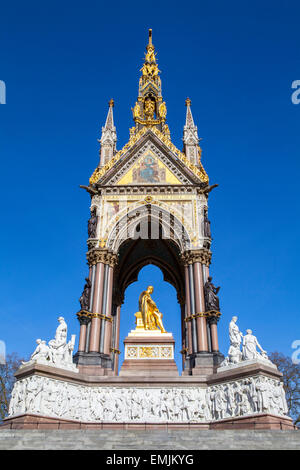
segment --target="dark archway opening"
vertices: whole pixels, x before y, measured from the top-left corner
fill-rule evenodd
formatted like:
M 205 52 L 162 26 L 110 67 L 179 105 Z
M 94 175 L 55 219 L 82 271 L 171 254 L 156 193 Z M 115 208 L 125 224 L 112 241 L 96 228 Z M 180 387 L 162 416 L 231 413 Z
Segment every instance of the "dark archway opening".
M 163 323 L 167 332 L 171 332 L 175 340 L 175 359 L 180 375 L 182 371 L 182 358 L 180 353 L 181 347 L 181 310 L 178 302 L 175 288 L 169 282 L 165 282 L 162 271 L 157 267 L 152 264 L 148 264 L 142 268 L 138 274 L 138 278 L 127 287 L 124 298 L 124 302 L 121 308 L 120 319 L 120 346 L 119 348 L 121 352 L 119 362 L 119 369 L 123 362 L 124 358 L 124 346 L 123 341 L 130 331 L 135 329 L 135 318 L 134 314 L 138 311 L 138 298 L 141 292 L 146 289 L 151 284 L 154 288 L 152 297 L 163 314 Z
M 176 342 L 175 349 L 175 359 L 180 373 L 182 369 L 182 358 L 180 352 L 182 348 L 182 334 L 184 334 L 184 304 L 185 294 L 184 273 L 180 258 L 179 246 L 172 239 L 164 239 L 160 230 L 159 238 L 155 239 L 129 239 L 123 242 L 119 249 L 119 258 L 114 279 L 114 297 L 117 302 L 123 301 L 120 316 L 120 340 L 119 347 L 122 353 L 119 362 L 119 368 L 123 361 L 123 341 L 131 329 L 135 329 L 135 319 L 134 315 L 138 310 L 138 295 L 150 285 L 154 287 L 153 297 L 163 315 L 164 325 L 167 331 L 173 333 Z

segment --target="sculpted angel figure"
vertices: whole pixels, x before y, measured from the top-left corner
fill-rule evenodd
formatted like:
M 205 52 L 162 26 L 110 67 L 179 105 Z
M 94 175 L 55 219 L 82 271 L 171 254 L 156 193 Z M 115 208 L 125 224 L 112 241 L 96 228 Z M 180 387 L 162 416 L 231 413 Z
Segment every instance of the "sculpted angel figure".
M 158 309 L 154 301 L 152 300 L 151 295 L 153 292 L 153 286 L 148 286 L 147 290 L 141 293 L 139 299 L 139 311 L 141 312 L 145 330 L 146 329 L 160 329 L 164 334 L 166 331 L 162 322 L 162 313 Z
M 167 110 L 165 102 L 162 102 L 159 107 L 159 114 L 162 119 L 165 119 L 166 118 Z
M 135 118 L 139 118 L 140 116 L 140 107 L 137 102 L 136 103 L 133 109 L 132 108 L 133 113 L 133 117 Z

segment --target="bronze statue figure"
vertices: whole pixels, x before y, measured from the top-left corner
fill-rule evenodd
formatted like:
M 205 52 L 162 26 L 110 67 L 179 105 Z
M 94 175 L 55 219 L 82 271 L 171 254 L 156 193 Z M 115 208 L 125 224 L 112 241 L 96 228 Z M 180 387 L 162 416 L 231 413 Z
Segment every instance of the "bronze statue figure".
M 89 220 L 88 221 L 88 238 L 95 238 L 96 236 L 97 220 L 96 211 L 96 210 L 95 207 L 91 213 L 91 216 Z
M 219 311 L 220 307 L 219 306 L 219 299 L 217 295 L 220 289 L 220 287 L 215 287 L 211 281 L 212 281 L 212 277 L 208 277 L 208 279 L 205 284 L 204 289 L 205 301 L 205 305 L 206 311 L 210 311 L 212 310 Z
M 91 282 L 89 278 L 85 278 L 86 282 L 81 296 L 79 300 L 81 307 L 82 310 L 88 310 L 89 308 L 90 299 L 91 289 Z
M 211 238 L 211 233 L 210 222 L 207 216 L 207 210 L 205 210 L 204 213 L 204 236 L 210 238 Z

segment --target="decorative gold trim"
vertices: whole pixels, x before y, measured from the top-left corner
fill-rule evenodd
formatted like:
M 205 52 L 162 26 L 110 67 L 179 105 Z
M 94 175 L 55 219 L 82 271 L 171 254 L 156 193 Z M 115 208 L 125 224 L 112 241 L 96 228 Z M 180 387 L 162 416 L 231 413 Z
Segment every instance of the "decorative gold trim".
M 110 351 L 117 354 L 121 354 L 121 351 L 119 349 L 111 348 L 110 347 Z
M 80 311 L 76 313 L 76 315 L 81 325 L 81 321 L 82 322 L 84 323 L 86 320 L 87 324 L 90 320 L 91 322 L 91 313 L 88 311 L 84 310 L 80 310 Z
M 90 312 L 86 310 L 83 309 L 79 311 L 79 313 L 78 311 L 76 315 L 82 316 L 86 316 L 90 315 Z
M 201 318 L 214 318 L 212 317 L 219 318 L 221 315 L 222 314 L 218 311 L 213 310 L 209 311 L 196 313 L 185 318 L 184 321 L 187 322 L 191 321 L 192 319 Z
M 201 163 L 199 161 L 200 167 L 200 171 L 198 167 L 190 162 L 185 155 L 185 154 L 179 151 L 166 135 L 162 134 L 157 128 L 151 128 L 151 130 L 156 136 L 160 138 L 167 147 L 186 165 L 195 175 L 199 177 L 202 182 L 208 183 L 209 179 L 207 174 L 204 169 Z M 201 155 L 201 150 L 199 146 L 200 152 L 200 157 Z
M 182 355 L 187 354 L 188 350 L 188 348 L 184 348 L 180 351 L 180 355 L 181 353 Z
M 219 317 L 221 316 L 221 312 L 219 311 L 213 310 L 209 310 L 211 311 L 207 311 L 206 313 L 208 317 Z
M 167 359 L 174 359 L 174 349 L 172 345 L 166 344 L 138 344 L 140 345 L 134 344 L 127 344 L 125 347 L 125 359 L 128 360 L 134 359 L 141 360 L 151 359 L 155 359 L 159 361 Z
M 137 117 L 135 118 L 135 122 L 147 127 L 156 126 L 154 125 L 159 125 L 162 121 L 162 119 L 148 119 L 148 120 Z
M 112 318 L 100 313 L 91 313 L 91 317 L 94 318 L 98 318 L 102 319 L 106 321 L 112 322 L 113 321 Z
M 144 126 L 136 135 L 132 136 L 128 142 L 121 150 L 117 152 L 111 160 L 102 167 L 97 167 L 93 173 L 89 181 L 91 185 L 92 184 L 96 183 L 108 170 L 110 170 L 129 149 L 131 147 L 146 133 L 148 129 Z

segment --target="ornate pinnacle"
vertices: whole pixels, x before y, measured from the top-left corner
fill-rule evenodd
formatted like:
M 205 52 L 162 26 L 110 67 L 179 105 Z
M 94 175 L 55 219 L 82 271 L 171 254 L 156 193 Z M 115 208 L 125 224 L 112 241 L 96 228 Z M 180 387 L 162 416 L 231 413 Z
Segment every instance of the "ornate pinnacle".
M 109 102 L 109 107 L 114 107 L 114 101 L 112 98 Z
M 190 98 L 187 98 L 185 102 L 186 107 L 187 106 L 190 106 L 191 105 L 191 101 Z
M 149 29 L 149 40 L 147 48 L 147 50 L 149 46 L 153 46 L 152 41 L 152 29 Z

